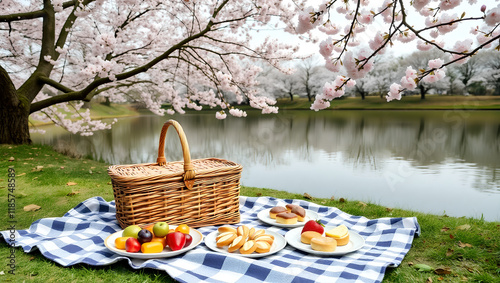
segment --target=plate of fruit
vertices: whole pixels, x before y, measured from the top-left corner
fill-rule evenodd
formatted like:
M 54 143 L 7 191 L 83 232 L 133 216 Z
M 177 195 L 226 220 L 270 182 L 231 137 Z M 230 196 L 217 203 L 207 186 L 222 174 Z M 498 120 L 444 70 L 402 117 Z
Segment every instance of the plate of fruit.
M 302 227 L 296 228 L 291 230 L 286 233 L 285 238 L 288 244 L 295 248 L 308 253 L 321 256 L 339 256 L 356 251 L 362 247 L 365 242 L 364 238 L 357 233 L 348 229 L 345 225 L 331 226 L 323 227 L 319 221 L 310 220 Z
M 206 246 L 212 250 L 221 253 L 232 254 L 238 256 L 252 258 L 257 258 L 267 256 L 276 253 L 281 250 L 286 246 L 286 240 L 281 234 L 268 230 L 260 229 L 245 225 L 242 225 L 237 227 L 225 226 L 219 227 L 218 230 L 213 232 L 206 236 L 205 241 Z
M 271 225 L 284 228 L 292 228 L 299 227 L 303 226 L 306 222 L 312 219 L 318 219 L 318 215 L 315 211 L 307 210 L 298 205 L 292 204 L 286 204 L 286 206 L 278 206 L 260 211 L 257 216 L 259 220 Z
M 177 225 L 168 225 L 165 221 L 147 225 L 142 227 L 138 225 L 131 225 L 120 231 L 113 233 L 105 239 L 105 246 L 111 251 L 117 254 L 129 257 L 143 259 L 165 258 L 175 256 L 188 251 L 199 245 L 203 240 L 203 235 L 198 230 L 191 228 L 185 224 Z

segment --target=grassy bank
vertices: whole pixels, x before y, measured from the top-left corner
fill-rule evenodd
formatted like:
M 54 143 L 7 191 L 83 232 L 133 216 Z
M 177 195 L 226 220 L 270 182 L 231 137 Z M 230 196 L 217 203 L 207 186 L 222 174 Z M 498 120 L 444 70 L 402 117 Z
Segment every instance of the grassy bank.
M 114 118 L 134 116 L 140 115 L 142 112 L 134 108 L 133 105 L 127 104 L 116 104 L 106 105 L 99 103 L 91 103 L 90 110 L 90 114 L 93 119 L 99 119 Z M 30 119 L 31 126 L 39 126 L 48 124 L 52 124 L 52 122 L 46 122 Z M 81 113 L 87 110 L 85 109 L 81 109 Z
M 313 199 L 318 204 L 337 207 L 345 212 L 370 218 L 389 217 L 417 217 L 422 230 L 421 236 L 416 238 L 408 254 L 398 268 L 388 268 L 384 282 L 428 282 L 429 277 L 433 282 L 500 282 L 500 222 L 488 222 L 478 219 L 448 217 L 443 215 L 432 215 L 385 207 L 353 200 L 331 199 Z M 106 172 L 107 164 L 91 160 L 70 158 L 54 151 L 50 147 L 36 145 L 14 146 L 0 145 L 0 167 L 2 171 L 0 178 L 1 195 L 0 200 L 0 219 L 6 230 L 7 200 L 7 179 L 8 169 L 11 165 L 16 171 L 16 229 L 26 229 L 36 219 L 48 217 L 59 217 L 85 199 L 96 196 L 101 196 L 108 201 L 113 200 L 113 193 L 109 178 Z M 6 275 L 0 275 L 0 282 L 59 282 L 62 277 L 67 282 L 163 282 L 171 280 L 165 272 L 154 270 L 132 270 L 124 261 L 105 267 L 96 267 L 85 265 L 77 265 L 66 268 L 46 259 L 37 251 L 27 254 L 17 248 L 16 257 L 17 270 L 15 276 L 8 274 L 7 257 L 11 251 L 2 239 L 0 246 L 0 271 L 4 271 Z M 241 194 L 248 196 L 269 196 L 284 198 L 304 199 L 302 195 L 293 194 L 269 189 L 243 187 Z M 431 271 L 424 272 L 415 270 L 415 264 L 426 264 L 434 268 L 443 270 L 450 274 L 437 274 Z M 24 211 L 23 207 L 34 203 L 42 208 L 36 211 Z
M 363 100 L 359 97 L 348 97 L 340 99 L 336 99 L 332 101 L 329 110 L 454 110 L 458 109 L 477 110 L 500 110 L 500 96 L 447 96 L 429 95 L 423 100 L 418 96 L 412 96 L 404 97 L 400 100 L 395 100 L 388 103 L 385 98 L 371 96 L 367 97 Z M 305 98 L 298 98 L 291 102 L 290 99 L 279 99 L 277 105 L 282 110 L 309 110 L 312 103 Z

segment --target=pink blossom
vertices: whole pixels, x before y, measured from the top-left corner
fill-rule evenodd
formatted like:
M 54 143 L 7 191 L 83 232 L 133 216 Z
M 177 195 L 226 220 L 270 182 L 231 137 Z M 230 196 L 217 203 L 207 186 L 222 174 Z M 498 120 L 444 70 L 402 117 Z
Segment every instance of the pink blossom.
M 341 64 L 336 61 L 334 63 L 330 58 L 326 58 L 325 61 L 325 67 L 330 71 L 335 73 L 340 71 Z
M 417 49 L 419 49 L 421 51 L 427 51 L 433 48 L 433 45 L 428 43 L 421 40 L 418 40 L 417 43 Z
M 232 116 L 237 117 L 246 117 L 247 115 L 247 113 L 246 112 L 239 109 L 233 108 L 229 110 L 229 112 Z
M 443 65 L 444 61 L 442 59 L 438 58 L 436 59 L 430 60 L 428 61 L 428 65 L 430 69 L 438 69 Z
M 322 41 L 319 46 L 320 48 L 319 53 L 324 57 L 328 57 L 332 54 L 333 48 L 332 38 L 330 37 L 328 37 L 328 38 Z
M 215 113 L 216 118 L 221 120 L 226 118 L 227 116 L 227 114 L 223 111 L 219 111 Z
M 429 0 L 414 0 L 412 3 L 414 8 L 418 11 L 422 10 L 424 7 L 425 6 L 431 1 Z
M 454 8 L 460 5 L 461 1 L 462 0 L 442 0 L 439 6 L 442 10 L 449 10 Z
M 496 26 L 500 21 L 500 5 L 488 11 L 484 20 L 487 25 L 490 26 Z
M 485 12 L 487 7 L 485 6 L 487 5 L 482 5 L 480 9 L 480 11 L 484 13 Z
M 357 18 L 360 23 L 365 24 L 370 24 L 373 20 L 373 16 L 370 12 L 364 11 L 357 17 Z
M 395 99 L 400 100 L 401 98 L 401 85 L 400 85 L 396 83 L 392 83 L 390 87 L 390 91 L 388 92 L 386 97 L 387 101 L 388 102 L 389 102 Z

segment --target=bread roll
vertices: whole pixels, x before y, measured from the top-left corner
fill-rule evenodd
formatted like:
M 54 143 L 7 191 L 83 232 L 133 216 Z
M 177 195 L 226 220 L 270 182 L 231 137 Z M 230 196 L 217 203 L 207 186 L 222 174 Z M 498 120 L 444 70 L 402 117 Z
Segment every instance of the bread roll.
M 273 207 L 269 212 L 269 214 L 270 218 L 275 219 L 277 214 L 285 212 L 287 212 L 287 209 L 285 207 L 281 206 L 275 206 L 277 207 Z
M 285 212 L 287 213 L 281 213 L 276 215 L 276 221 L 277 223 L 286 224 L 296 224 L 298 219 L 297 215 L 293 213 L 289 213 Z
M 342 224 L 326 232 L 325 235 L 334 239 L 337 241 L 337 246 L 341 246 L 346 245 L 349 243 L 350 239 L 349 232 L 348 228 L 344 225 Z
M 247 239 L 242 236 L 237 236 L 229 246 L 228 248 L 228 252 L 233 252 L 241 248 L 246 241 L 246 240 Z
M 334 252 L 337 246 L 337 243 L 335 239 L 328 237 L 317 237 L 311 239 L 311 247 L 313 250 L 325 252 Z
M 235 233 L 228 232 L 224 235 L 222 236 L 217 239 L 216 242 L 217 247 L 222 247 L 231 244 L 233 241 L 237 236 Z
M 254 250 L 258 253 L 265 253 L 269 252 L 271 248 L 271 244 L 265 241 L 256 241 L 256 250 Z
M 250 254 L 254 252 L 257 248 L 256 242 L 252 240 L 245 242 L 241 248 L 239 250 L 241 254 Z
M 218 230 L 219 233 L 230 232 L 236 233 L 237 232 L 235 228 L 227 226 L 221 226 L 223 227 L 219 227 Z
M 315 231 L 307 231 L 301 234 L 301 242 L 306 244 L 310 244 L 312 238 L 320 237 L 323 235 Z
M 336 241 L 337 242 L 337 246 L 342 246 L 347 245 L 350 241 L 350 236 L 351 235 L 347 234 L 346 235 L 340 238 L 334 238 Z

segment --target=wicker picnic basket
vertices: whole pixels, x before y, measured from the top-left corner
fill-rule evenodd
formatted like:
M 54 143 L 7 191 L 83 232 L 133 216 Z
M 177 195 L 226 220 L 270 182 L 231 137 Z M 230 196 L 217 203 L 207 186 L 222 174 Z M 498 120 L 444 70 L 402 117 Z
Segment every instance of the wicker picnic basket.
M 116 218 L 122 228 L 135 224 L 139 225 L 163 221 L 173 225 L 184 224 L 194 227 L 227 224 L 232 224 L 240 222 L 239 202 L 240 181 L 242 166 L 236 163 L 226 160 L 214 158 L 210 158 L 191 160 L 189 148 L 184 131 L 177 121 L 169 120 L 162 127 L 159 144 L 157 163 L 126 165 L 113 165 L 108 168 L 108 173 L 112 181 L 116 207 Z M 166 133 L 171 124 L 175 129 L 180 139 L 183 152 L 183 161 L 167 162 L 164 154 Z

